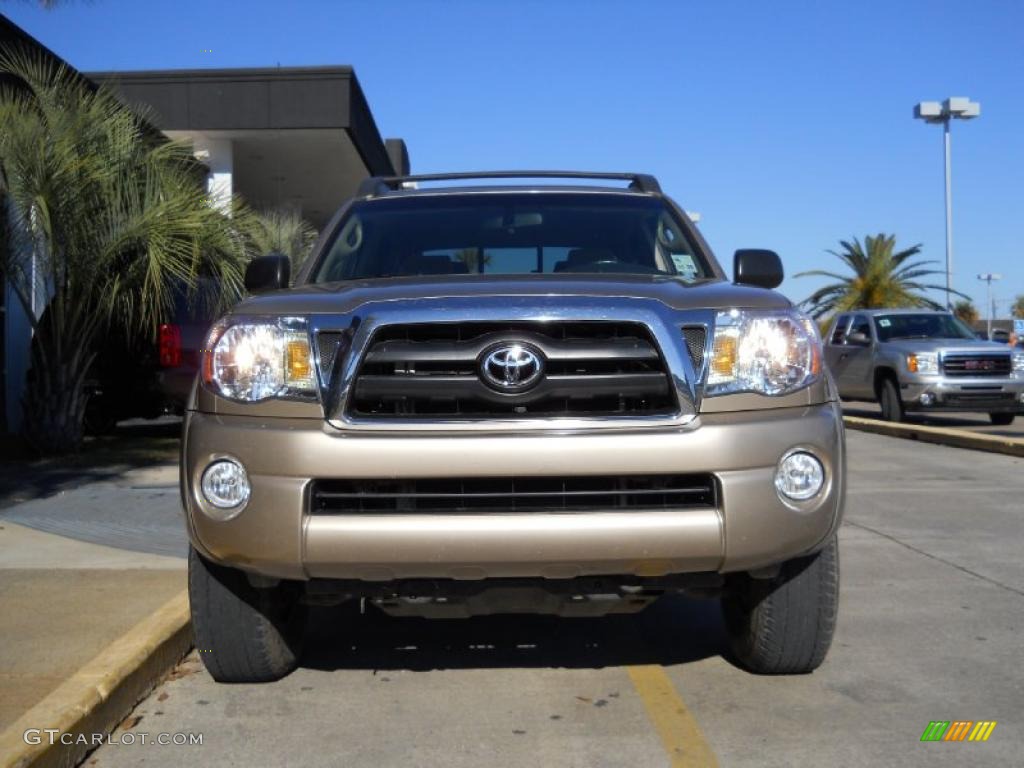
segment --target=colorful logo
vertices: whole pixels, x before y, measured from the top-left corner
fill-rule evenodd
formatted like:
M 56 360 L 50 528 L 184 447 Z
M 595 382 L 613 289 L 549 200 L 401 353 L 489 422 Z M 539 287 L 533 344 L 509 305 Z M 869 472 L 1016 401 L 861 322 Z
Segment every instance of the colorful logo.
M 988 740 L 997 724 L 997 721 L 931 721 L 925 729 L 919 741 L 969 741 L 982 742 Z

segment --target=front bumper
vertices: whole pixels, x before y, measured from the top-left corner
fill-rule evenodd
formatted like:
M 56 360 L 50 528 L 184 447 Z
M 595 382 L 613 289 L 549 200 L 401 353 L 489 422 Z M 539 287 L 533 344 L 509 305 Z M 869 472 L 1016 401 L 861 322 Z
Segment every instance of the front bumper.
M 743 571 L 771 565 L 817 549 L 838 527 L 842 515 L 845 467 L 842 419 L 837 403 L 812 406 L 703 415 L 686 427 L 562 434 L 352 434 L 315 419 L 264 418 L 187 413 L 182 456 L 182 494 L 191 541 L 208 558 L 255 573 L 289 579 L 340 578 L 382 581 L 403 578 L 481 579 L 492 577 L 568 578 L 593 575 L 659 576 L 673 573 Z M 566 513 L 310 515 L 309 488 L 312 478 L 402 478 L 651 474 L 663 472 L 712 472 L 720 485 L 717 508 Z M 228 455 L 245 465 L 253 488 L 247 507 L 233 520 L 217 522 L 204 513 L 198 484 L 208 462 Z M 778 460 L 795 447 L 815 453 L 826 469 L 826 486 L 817 498 L 798 504 L 784 503 L 773 488 Z
M 901 379 L 901 397 L 906 411 L 921 412 L 967 412 L 1024 413 L 1024 378 L 952 377 L 916 375 Z

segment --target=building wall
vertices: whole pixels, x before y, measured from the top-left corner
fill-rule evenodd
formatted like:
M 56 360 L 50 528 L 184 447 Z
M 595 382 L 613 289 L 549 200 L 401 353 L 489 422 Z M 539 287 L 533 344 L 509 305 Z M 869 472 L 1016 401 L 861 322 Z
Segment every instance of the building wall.
M 31 343 L 33 333 L 29 317 L 23 304 L 10 281 L 6 279 L 3 284 L 3 361 L 4 375 L 3 388 L 4 430 L 15 434 L 20 429 L 22 421 L 22 400 L 31 359 Z M 30 297 L 32 311 L 36 318 L 40 317 L 49 299 L 48 293 L 37 271 L 37 261 L 35 253 L 12 254 L 11 262 L 21 264 L 24 271 L 22 278 Z M 13 210 L 7 209 L 5 224 L 13 228 Z
M 28 317 L 20 301 L 7 280 L 0 280 L 0 299 L 3 305 L 3 311 L 0 315 L 0 336 L 2 340 L 0 347 L 0 431 L 17 432 L 20 428 L 22 417 L 21 403 L 30 362 L 32 332 Z M 58 63 L 64 63 L 59 57 L 0 13 L 0 49 L 22 52 Z M 0 87 L 21 88 L 20 82 L 12 77 L 0 75 Z M 37 312 L 41 312 L 46 300 L 45 292 L 37 291 L 34 299 Z M 76 70 L 69 68 L 73 76 L 80 77 Z M 83 78 L 83 82 L 94 89 L 94 85 Z
M 4 282 L 5 304 L 3 338 L 4 362 L 4 402 L 5 430 L 14 434 L 20 430 L 22 419 L 21 402 L 29 367 L 32 330 L 28 318 L 21 304 L 10 285 Z

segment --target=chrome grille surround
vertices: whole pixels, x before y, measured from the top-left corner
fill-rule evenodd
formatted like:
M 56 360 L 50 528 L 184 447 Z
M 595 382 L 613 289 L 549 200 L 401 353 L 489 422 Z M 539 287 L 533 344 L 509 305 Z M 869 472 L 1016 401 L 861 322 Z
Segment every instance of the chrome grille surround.
M 322 398 L 328 423 L 338 429 L 364 431 L 469 431 L 578 430 L 683 425 L 696 419 L 703 388 L 703 366 L 694 367 L 681 327 L 704 326 L 705 336 L 704 362 L 709 356 L 707 345 L 712 335 L 715 310 L 675 310 L 651 299 L 572 296 L 488 296 L 485 300 L 471 297 L 430 298 L 366 303 L 353 315 L 319 315 L 309 317 L 311 333 L 317 338 L 321 332 L 343 332 L 350 341 L 339 362 L 333 365 L 328 379 L 323 380 Z M 448 323 L 550 322 L 631 322 L 645 326 L 662 356 L 677 406 L 671 414 L 580 417 L 564 416 L 525 418 L 377 418 L 353 416 L 349 411 L 357 374 L 375 333 L 385 326 Z

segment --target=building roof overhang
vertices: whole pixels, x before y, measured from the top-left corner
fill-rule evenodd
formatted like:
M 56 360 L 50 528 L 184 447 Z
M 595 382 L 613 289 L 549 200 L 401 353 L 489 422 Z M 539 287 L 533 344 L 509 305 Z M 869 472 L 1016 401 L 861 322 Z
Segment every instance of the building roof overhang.
M 347 66 L 318 67 L 92 72 L 86 76 L 116 90 L 126 102 L 144 113 L 148 120 L 169 136 L 199 142 L 222 139 L 232 141 L 234 188 L 256 207 L 290 207 L 299 209 L 315 226 L 322 226 L 341 203 L 354 193 L 363 177 L 407 172 L 393 166 L 407 156 L 403 141 L 382 139 L 353 69 Z

